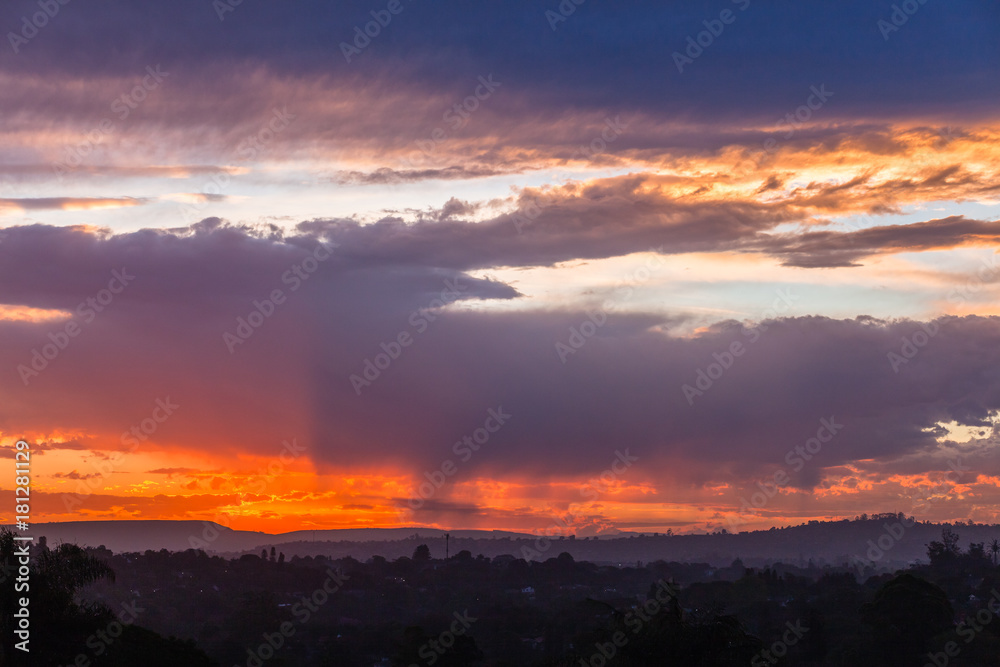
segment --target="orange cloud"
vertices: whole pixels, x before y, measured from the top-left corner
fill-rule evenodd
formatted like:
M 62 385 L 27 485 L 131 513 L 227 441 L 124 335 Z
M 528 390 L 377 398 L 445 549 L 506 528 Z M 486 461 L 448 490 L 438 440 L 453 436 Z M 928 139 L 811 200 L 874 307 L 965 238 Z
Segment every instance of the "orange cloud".
M 32 210 L 57 210 L 74 211 L 132 207 L 145 204 L 146 200 L 127 197 L 123 198 L 84 198 L 62 197 L 40 198 L 0 199 L 0 215 L 12 212 L 22 212 Z

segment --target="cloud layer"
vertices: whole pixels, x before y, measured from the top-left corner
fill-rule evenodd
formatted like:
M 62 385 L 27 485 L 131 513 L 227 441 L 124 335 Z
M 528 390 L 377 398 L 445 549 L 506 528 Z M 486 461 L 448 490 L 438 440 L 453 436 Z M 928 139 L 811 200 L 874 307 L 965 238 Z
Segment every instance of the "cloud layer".
M 997 117 L 998 13 L 987 0 L 935 3 L 843 2 L 826 6 L 734 0 L 717 3 L 409 3 L 396 13 L 368 1 L 224 4 L 190 0 L 150 6 L 116 0 L 88 10 L 71 2 L 35 30 L 36 2 L 18 0 L 0 10 L 9 48 L 0 49 L 0 375 L 0 444 L 30 436 L 42 460 L 40 503 L 53 517 L 71 518 L 64 491 L 86 496 L 85 516 L 199 516 L 224 508 L 265 523 L 293 513 L 301 525 L 386 525 L 398 520 L 446 526 L 538 527 L 577 503 L 588 530 L 657 525 L 716 526 L 777 469 L 793 473 L 761 521 L 901 510 L 912 494 L 937 488 L 959 458 L 970 474 L 947 486 L 939 511 L 995 518 L 997 379 L 1000 124 Z M 450 479 L 414 507 L 414 494 L 441 474 Z M 287 462 L 278 453 L 292 440 L 305 447 Z M 600 482 L 624 455 L 631 466 Z
M 81 332 L 25 386 L 18 368 L 67 328 L 64 322 L 0 322 L 5 383 L 3 433 L 86 432 L 95 450 L 124 449 L 122 434 L 152 414 L 160 398 L 181 406 L 143 446 L 180 452 L 205 447 L 218 454 L 252 452 L 264 456 L 293 433 L 308 443 L 309 458 L 319 471 L 392 471 L 417 480 L 450 458 L 476 476 L 530 481 L 598 475 L 623 450 L 640 457 L 631 480 L 664 485 L 748 485 L 788 462 L 787 454 L 813 437 L 824 419 L 844 425 L 833 442 L 794 478 L 792 488 L 815 489 L 832 469 L 929 475 L 958 455 L 980 475 L 1000 475 L 991 447 L 941 443 L 941 423 L 957 422 L 992 434 L 992 417 L 1000 407 L 996 317 L 941 318 L 929 323 L 814 317 L 776 318 L 757 323 L 721 322 L 691 339 L 665 334 L 669 315 L 575 310 L 494 312 L 446 305 L 519 298 L 516 290 L 427 260 L 426 247 L 461 247 L 463 230 L 441 223 L 426 242 L 418 225 L 403 246 L 417 253 L 360 254 L 387 233 L 376 225 L 338 236 L 308 231 L 289 236 L 206 221 L 182 233 L 151 231 L 111 236 L 84 229 L 34 227 L 9 229 L 0 249 L 0 301 L 75 313 L 103 290 L 116 270 L 136 277 L 91 320 L 75 314 Z M 506 423 L 466 460 L 457 443 L 483 426 L 491 409 L 511 415 Z M 281 303 L 261 306 L 278 288 L 285 294 Z M 310 263 L 326 242 L 330 259 Z M 26 268 L 45 264 L 47 272 L 27 274 Z M 238 318 L 251 322 L 243 341 Z M 225 342 L 226 332 L 242 338 L 236 345 Z

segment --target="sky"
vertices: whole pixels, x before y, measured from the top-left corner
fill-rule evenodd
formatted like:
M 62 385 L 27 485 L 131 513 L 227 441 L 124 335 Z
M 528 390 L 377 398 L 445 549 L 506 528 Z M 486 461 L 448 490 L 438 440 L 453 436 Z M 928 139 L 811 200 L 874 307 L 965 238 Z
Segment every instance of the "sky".
M 879 512 L 903 512 L 919 519 L 1000 522 L 1000 255 L 1000 41 L 1000 8 L 991 0 L 618 2 L 583 0 L 505 2 L 188 0 L 160 3 L 13 1 L 0 8 L 0 439 L 7 459 L 21 438 L 31 444 L 32 521 L 199 519 L 252 530 L 420 526 L 592 535 L 760 529 Z M 11 516 L 13 472 L 0 480 Z

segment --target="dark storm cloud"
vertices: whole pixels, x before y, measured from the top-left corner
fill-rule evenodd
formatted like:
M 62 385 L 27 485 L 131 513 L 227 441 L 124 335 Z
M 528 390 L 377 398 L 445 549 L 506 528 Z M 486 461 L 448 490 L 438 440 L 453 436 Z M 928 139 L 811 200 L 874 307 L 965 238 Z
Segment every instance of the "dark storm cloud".
M 533 191 L 519 195 L 519 211 L 476 223 L 453 219 L 412 223 L 390 217 L 368 226 L 351 220 L 313 221 L 300 224 L 300 229 L 339 245 L 342 254 L 357 261 L 409 262 L 466 269 L 500 266 L 549 265 L 570 259 L 611 257 L 663 247 L 661 252 L 672 253 L 732 249 L 759 232 L 786 221 L 802 221 L 805 216 L 789 207 L 749 201 L 723 200 L 713 202 L 683 201 L 644 186 L 652 180 L 645 176 L 629 176 L 549 191 Z
M 89 75 L 130 73 L 136 63 L 161 63 L 180 72 L 199 68 L 204 62 L 252 62 L 295 74 L 389 76 L 456 93 L 481 74 L 504 72 L 511 85 L 529 93 L 536 107 L 606 108 L 611 100 L 622 109 L 727 117 L 784 114 L 803 103 L 810 85 L 826 84 L 836 92 L 837 113 L 860 115 L 959 109 L 973 115 L 995 108 L 998 92 L 991 84 L 1000 54 L 994 38 L 1000 19 L 990 0 L 922 4 L 900 29 L 885 39 L 877 21 L 891 18 L 893 3 L 868 1 L 801 3 L 792 0 L 676 3 L 588 2 L 553 29 L 545 13 L 559 8 L 557 2 L 462 3 L 457 0 L 409 4 L 348 64 L 340 46 L 386 4 L 364 0 L 331 3 L 313 0 L 290 3 L 245 2 L 219 17 L 213 3 L 191 0 L 150 5 L 116 0 L 85 9 L 68 4 L 16 54 L 9 47 L 1 51 L 0 68 L 13 72 L 73 72 Z M 736 17 L 680 74 L 673 57 L 726 9 Z M 22 18 L 39 10 L 36 3 L 25 0 L 6 4 L 0 16 L 4 32 L 20 30 Z
M 749 251 L 773 255 L 787 265 L 808 268 L 857 266 L 863 258 L 884 253 L 911 252 L 995 243 L 1000 237 L 1000 223 L 967 219 L 960 216 L 903 225 L 887 225 L 852 231 L 806 231 L 773 235 L 768 232 L 779 224 L 790 222 L 813 223 L 807 212 L 815 206 L 815 195 L 794 193 L 773 203 L 734 199 L 698 200 L 676 197 L 646 186 L 657 184 L 656 176 L 640 175 L 614 178 L 556 190 L 526 191 L 520 195 L 518 212 L 475 223 L 443 215 L 461 204 L 454 199 L 440 214 L 412 224 L 391 216 L 369 226 L 350 220 L 313 221 L 300 224 L 300 228 L 341 246 L 342 255 L 359 261 L 415 262 L 461 269 L 552 264 L 573 259 L 606 258 L 654 249 L 665 254 L 696 252 Z M 867 179 L 862 177 L 838 186 L 824 188 L 824 198 L 839 192 L 842 207 L 873 205 L 879 200 L 865 190 L 856 191 Z M 470 212 L 459 207 L 458 215 Z
M 903 225 L 880 226 L 852 232 L 813 231 L 792 235 L 777 235 L 752 246 L 783 259 L 783 264 L 805 268 L 859 266 L 858 260 L 875 254 L 911 252 L 953 248 L 965 245 L 995 246 L 1000 240 L 1000 222 L 968 219 L 962 216 L 951 217 Z
M 980 426 L 999 405 L 1000 321 L 995 318 L 941 318 L 922 329 L 918 322 L 810 317 L 767 321 L 755 330 L 724 322 L 693 338 L 671 338 L 658 326 L 676 324 L 681 316 L 613 313 L 606 316 L 574 310 L 501 312 L 481 309 L 441 309 L 442 302 L 517 298 L 512 288 L 423 261 L 360 255 L 361 236 L 344 236 L 300 290 L 293 292 L 281 276 L 316 250 L 319 238 L 308 233 L 284 237 L 272 229 L 255 231 L 208 221 L 182 233 L 144 231 L 111 237 L 73 228 L 26 227 L 9 229 L 0 249 L 0 303 L 68 309 L 103 287 L 111 270 L 125 268 L 137 277 L 39 376 L 23 387 L 16 371 L 62 322 L 0 322 L 0 371 L 5 373 L 0 427 L 5 431 L 81 429 L 117 448 L 120 435 L 151 413 L 159 397 L 180 405 L 147 446 L 182 449 L 207 444 L 219 450 L 278 452 L 282 438 L 300 437 L 319 468 L 391 466 L 418 476 L 452 458 L 471 473 L 537 476 L 596 474 L 627 449 L 641 461 L 633 469 L 637 478 L 686 479 L 698 485 L 725 476 L 747 479 L 785 464 L 788 452 L 814 435 L 824 418 L 845 426 L 793 484 L 809 488 L 825 468 L 862 460 L 891 461 L 910 457 L 913 470 L 935 470 L 946 464 L 931 428 L 951 420 Z M 285 288 L 287 300 L 231 354 L 222 337 L 276 288 Z M 694 400 L 683 391 L 738 340 L 745 350 Z M 464 459 L 454 445 L 483 426 L 492 411 L 510 416 L 479 450 Z M 356 385 L 350 376 L 365 374 L 366 362 L 387 351 L 394 357 L 368 385 Z M 934 334 L 895 369 L 889 358 L 921 329 Z M 408 243 L 424 256 L 442 238 L 421 239 L 419 229 Z M 572 339 L 588 319 L 602 324 L 580 347 Z M 998 468 L 991 455 L 979 452 L 981 472 Z M 562 361 L 556 343 L 577 348 Z M 392 348 L 403 332 L 411 337 L 405 348 Z M 385 230 L 372 229 L 373 238 L 385 239 Z
M 402 310 L 428 304 L 448 280 L 462 279 L 463 299 L 514 297 L 517 293 L 505 285 L 464 276 L 457 271 L 416 266 L 366 267 L 334 258 L 303 280 L 291 272 L 319 247 L 316 238 L 298 236 L 282 239 L 270 228 L 252 231 L 207 220 L 181 233 L 148 230 L 111 237 L 80 228 L 24 227 L 6 229 L 0 248 L 0 303 L 70 311 L 80 331 L 37 376 L 27 376 L 27 386 L 18 367 L 31 367 L 34 350 L 40 350 L 66 330 L 64 321 L 0 321 L 0 337 L 5 341 L 2 364 L 9 381 L 4 383 L 5 409 L 0 426 L 5 432 L 31 428 L 48 433 L 55 423 L 74 423 L 105 438 L 110 446 L 119 447 L 120 436 L 149 415 L 161 398 L 180 404 L 177 414 L 157 431 L 157 440 L 175 444 L 209 442 L 221 449 L 232 447 L 268 452 L 278 448 L 283 439 L 305 431 L 303 410 L 308 410 L 306 374 L 320 359 L 311 357 L 319 340 L 347 346 L 369 338 Z M 222 334 L 236 331 L 239 317 L 245 318 L 276 289 L 284 290 L 287 299 L 268 322 L 231 355 Z M 127 287 L 101 308 L 86 305 L 106 288 L 115 270 L 135 277 Z M 313 318 L 334 312 L 346 331 L 331 338 L 312 323 Z M 78 387 L 101 386 L 100 392 L 80 392 Z M 218 418 L 225 413 L 243 415 L 233 420 Z M 281 391 L 257 393 L 263 387 Z
M 972 401 L 986 410 L 998 409 L 1000 386 L 977 368 L 997 369 L 1000 355 L 990 343 L 1000 331 L 997 319 L 942 319 L 933 324 L 941 330 L 919 357 L 894 373 L 888 353 L 900 351 L 902 337 L 920 330 L 916 322 L 839 321 L 822 318 L 800 318 L 765 322 L 767 329 L 755 344 L 736 325 L 721 325 L 694 340 L 670 338 L 653 329 L 654 319 L 615 317 L 563 365 L 553 343 L 567 340 L 587 317 L 550 315 L 478 316 L 464 314 L 443 320 L 357 397 L 345 375 L 362 372 L 360 364 L 333 365 L 316 374 L 316 437 L 330 464 L 360 463 L 375 450 L 390 458 L 407 458 L 419 450 L 427 470 L 438 469 L 444 459 L 460 461 L 465 448 L 456 444 L 481 424 L 488 408 L 501 408 L 512 417 L 468 462 L 480 474 L 586 474 L 605 469 L 618 451 L 628 449 L 641 461 L 630 474 L 654 480 L 660 474 L 697 483 L 751 478 L 789 465 L 787 455 L 815 436 L 823 420 L 844 425 L 818 459 L 795 476 L 794 486 L 812 487 L 824 468 L 865 459 L 894 460 L 905 455 L 925 455 L 911 466 L 920 471 L 939 469 L 945 460 L 934 455 L 938 445 L 928 427 L 958 417 L 956 406 Z M 699 370 L 705 370 L 736 341 L 747 348 L 730 369 L 690 405 L 681 387 L 696 384 Z M 431 382 L 439 390 L 428 394 L 417 389 Z M 373 343 L 368 358 L 381 350 Z M 362 441 L 375 443 L 361 450 Z
M 515 172 L 486 167 L 467 167 L 458 165 L 438 169 L 404 170 L 395 170 L 388 168 L 381 168 L 372 172 L 347 171 L 338 173 L 333 179 L 337 184 L 390 184 L 409 183 L 427 180 L 463 180 L 488 177 L 507 174 Z

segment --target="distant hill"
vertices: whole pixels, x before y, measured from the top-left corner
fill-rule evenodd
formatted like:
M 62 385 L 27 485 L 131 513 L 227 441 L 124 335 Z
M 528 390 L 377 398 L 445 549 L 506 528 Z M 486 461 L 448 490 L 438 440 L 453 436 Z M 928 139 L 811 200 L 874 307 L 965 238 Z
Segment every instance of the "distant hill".
M 659 560 L 707 563 L 716 567 L 728 565 L 737 557 L 750 567 L 776 562 L 806 565 L 811 559 L 816 565 L 852 563 L 864 560 L 875 569 L 893 569 L 926 559 L 926 544 L 939 539 L 945 526 L 958 533 L 963 551 L 972 541 L 988 543 L 1000 537 L 1000 525 L 984 525 L 917 523 L 904 528 L 895 515 L 883 515 L 867 520 L 816 522 L 796 526 L 735 534 L 687 535 L 632 535 L 598 539 L 553 538 L 547 543 L 532 535 L 500 531 L 444 530 L 417 527 L 300 531 L 277 534 L 232 530 L 210 522 L 188 521 L 108 521 L 35 524 L 33 534 L 46 536 L 50 544 L 71 542 L 86 546 L 105 546 L 115 552 L 161 550 L 179 551 L 194 548 L 229 556 L 252 553 L 274 546 L 288 557 L 323 555 L 336 558 L 350 556 L 363 561 L 376 555 L 391 559 L 411 555 L 418 544 L 429 544 L 434 559 L 445 556 L 444 532 L 451 534 L 450 549 L 452 556 L 462 550 L 491 557 L 508 554 L 518 557 L 550 558 L 566 551 L 579 561 L 631 564 Z
M 531 537 L 526 534 L 501 531 L 461 530 L 450 531 L 416 527 L 348 529 L 298 531 L 276 534 L 253 531 L 233 530 L 212 522 L 191 521 L 130 520 L 126 521 L 88 521 L 33 524 L 31 533 L 36 537 L 45 536 L 51 545 L 66 542 L 86 546 L 104 546 L 115 552 L 136 552 L 165 549 L 172 551 L 181 551 L 191 548 L 201 548 L 208 552 L 246 552 L 275 544 L 287 542 L 344 541 L 355 542 L 382 542 L 402 540 L 416 534 L 427 538 L 444 536 L 447 531 L 452 537 L 491 539 L 506 537 Z

